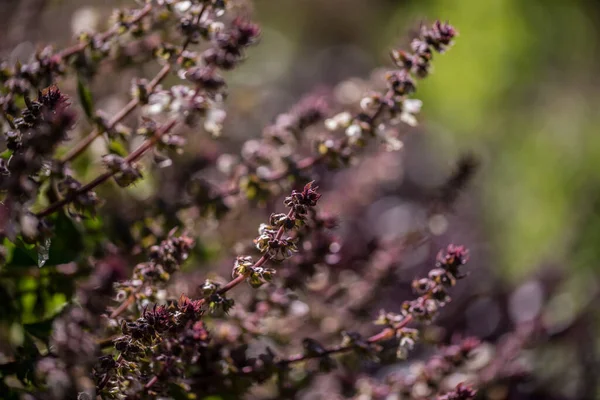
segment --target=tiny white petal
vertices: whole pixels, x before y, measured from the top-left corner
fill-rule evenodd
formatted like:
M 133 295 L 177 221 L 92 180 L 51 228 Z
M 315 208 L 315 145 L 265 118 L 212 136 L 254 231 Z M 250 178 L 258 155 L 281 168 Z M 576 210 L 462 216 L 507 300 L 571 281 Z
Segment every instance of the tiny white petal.
M 222 126 L 216 122 L 207 120 L 204 124 L 204 127 L 206 131 L 214 135 L 215 136 L 220 136 L 221 130 L 222 130 Z
M 403 146 L 403 142 L 396 138 L 390 137 L 388 137 L 386 141 L 386 150 L 391 151 L 397 151 L 401 150 Z
M 175 4 L 175 7 L 174 7 L 177 12 L 183 13 L 187 11 L 191 8 L 192 4 L 192 2 L 188 0 L 186 1 L 181 1 Z
M 400 116 L 401 121 L 413 127 L 417 125 L 417 120 L 415 116 L 413 114 L 405 112 L 402 112 Z
M 270 176 L 270 171 L 268 167 L 264 166 L 260 166 L 256 169 L 256 173 L 259 178 L 264 179 Z
M 386 128 L 384 123 L 380 124 L 375 128 L 375 132 L 374 132 L 376 136 L 383 139 L 387 139 L 386 132 Z
M 290 308 L 291 314 L 297 317 L 302 317 L 306 315 L 310 312 L 310 307 L 305 303 L 298 300 L 296 300 L 291 303 Z
M 158 103 L 154 103 L 156 104 L 152 104 L 146 107 L 146 114 L 152 115 L 156 115 L 161 113 L 164 109 L 162 105 Z
M 224 110 L 220 109 L 213 109 L 215 108 L 208 110 L 207 120 L 212 121 L 218 124 L 222 124 L 224 121 L 226 117 L 226 113 Z
M 400 341 L 400 346 L 404 347 L 410 350 L 411 349 L 413 349 L 415 344 L 413 340 L 409 338 L 405 337 L 402 337 Z
M 362 110 L 367 111 L 374 105 L 374 100 L 370 97 L 364 97 L 360 102 L 360 106 Z
M 360 126 L 356 124 L 352 124 L 347 128 L 345 132 L 347 137 L 352 138 L 360 138 L 362 133 L 362 130 Z
M 184 104 L 181 100 L 177 99 L 171 103 L 171 107 L 170 108 L 171 112 L 176 113 L 178 112 L 184 108 Z
M 225 29 L 225 27 L 223 23 L 219 21 L 215 22 L 214 22 L 209 25 L 209 32 L 213 37 Z
M 417 99 L 408 99 L 403 102 L 403 111 L 407 113 L 414 114 L 415 114 L 419 113 L 422 107 L 422 101 Z
M 332 118 L 325 120 L 325 125 L 326 129 L 330 131 L 334 131 L 338 129 L 338 122 Z
M 352 115 L 348 112 L 343 112 L 333 117 L 337 123 L 343 127 L 347 127 L 352 121 Z

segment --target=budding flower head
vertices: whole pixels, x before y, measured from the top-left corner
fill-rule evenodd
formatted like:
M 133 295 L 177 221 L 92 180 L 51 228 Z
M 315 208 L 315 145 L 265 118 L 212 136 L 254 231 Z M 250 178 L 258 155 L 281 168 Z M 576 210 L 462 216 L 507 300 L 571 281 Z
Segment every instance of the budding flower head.
M 401 328 L 396 333 L 397 338 L 399 338 L 398 346 L 396 354 L 397 358 L 403 360 L 407 358 L 409 351 L 413 349 L 415 345 L 418 338 L 418 330 L 409 328 Z
M 442 252 L 438 253 L 437 260 L 437 266 L 443 269 L 453 276 L 453 278 L 459 279 L 463 277 L 460 273 L 459 268 L 467 262 L 469 258 L 469 253 L 467 249 L 463 246 L 457 246 L 452 244 L 447 247 L 446 252 Z
M 71 104 L 68 99 L 66 95 L 62 94 L 58 87 L 55 85 L 51 85 L 38 93 L 38 101 L 44 106 L 48 108 L 53 111 L 59 111 L 67 107 Z
M 305 185 L 302 192 L 299 192 L 295 190 L 292 192 L 291 196 L 286 197 L 284 204 L 289 207 L 299 206 L 314 207 L 322 195 L 317 192 L 318 186 L 313 187 L 314 180 Z
M 475 398 L 477 391 L 463 383 L 459 383 L 454 390 L 445 394 L 446 395 L 438 396 L 437 400 L 471 400 Z
M 272 268 L 258 267 L 250 268 L 250 272 L 247 281 L 253 288 L 257 288 L 261 286 L 266 283 L 271 282 L 272 278 L 276 271 Z
M 207 278 L 201 288 L 201 290 L 204 296 L 209 296 L 215 293 L 218 289 L 218 285 L 214 282 L 208 279 Z
M 236 259 L 233 270 L 232 274 L 232 278 L 233 277 L 240 275 L 244 275 L 248 272 L 250 267 L 254 264 L 253 260 L 251 256 L 238 256 Z

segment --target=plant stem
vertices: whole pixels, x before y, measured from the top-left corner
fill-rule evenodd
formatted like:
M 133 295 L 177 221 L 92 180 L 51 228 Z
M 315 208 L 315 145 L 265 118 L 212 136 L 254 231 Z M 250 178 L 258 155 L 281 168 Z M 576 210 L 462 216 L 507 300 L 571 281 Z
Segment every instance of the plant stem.
M 111 119 L 107 123 L 105 127 L 101 128 L 97 127 L 87 136 L 70 149 L 64 157 L 59 162 L 61 165 L 73 160 L 86 150 L 89 145 L 104 132 L 112 129 L 122 120 L 126 117 L 140 104 L 140 100 L 137 98 L 133 98 Z M 149 93 L 153 92 L 157 85 L 167 76 L 172 67 L 168 64 L 162 68 L 148 85 L 147 89 Z
M 96 127 L 95 130 L 79 142 L 72 148 L 68 152 L 59 162 L 61 165 L 73 160 L 78 156 L 98 137 L 104 132 L 113 129 L 116 125 L 130 114 L 140 103 L 140 98 L 133 98 L 111 119 L 107 123 L 103 128 Z M 149 83 L 146 89 L 149 96 L 156 88 L 168 75 L 172 68 L 170 64 L 166 64 L 162 68 Z M 140 14 L 132 22 L 137 22 L 153 9 L 151 5 L 146 5 L 140 12 Z M 202 16 L 208 7 L 203 7 L 198 15 L 196 23 L 199 23 Z M 191 43 L 189 36 L 185 41 L 182 47 L 182 53 Z M 110 30 L 107 34 L 111 32 Z
M 57 211 L 67 204 L 73 201 L 76 197 L 93 189 L 109 179 L 118 172 L 111 171 L 100 175 L 90 182 L 77 190 L 72 192 L 60 200 L 52 204 L 45 209 L 35 214 L 39 218 L 47 216 Z M 152 137 L 143 142 L 140 146 L 126 157 L 125 160 L 128 163 L 135 161 L 143 155 L 147 151 L 154 146 L 159 139 L 165 134 L 172 130 L 177 123 L 174 119 L 159 128 Z
M 55 57 L 62 59 L 67 58 L 71 56 L 84 50 L 88 45 L 87 43 L 80 43 L 64 49 L 56 54 Z M 130 24 L 134 24 L 140 21 L 152 11 L 153 6 L 151 4 L 147 4 L 139 10 L 137 15 L 130 21 Z M 100 40 L 104 41 L 118 34 L 120 26 L 115 24 L 112 28 L 100 35 Z

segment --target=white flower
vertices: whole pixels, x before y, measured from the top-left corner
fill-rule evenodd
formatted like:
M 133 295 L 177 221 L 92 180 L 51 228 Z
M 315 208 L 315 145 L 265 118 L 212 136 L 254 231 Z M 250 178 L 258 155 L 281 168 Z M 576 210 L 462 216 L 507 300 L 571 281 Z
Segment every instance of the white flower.
M 361 138 L 362 136 L 362 128 L 357 124 L 352 124 L 347 128 L 345 132 L 347 137 L 349 138 L 351 142 L 355 142 Z
M 218 124 L 217 123 L 213 121 L 207 120 L 204 124 L 204 129 L 215 137 L 216 137 L 220 136 L 222 129 L 222 125 Z
M 402 111 L 400 118 L 401 121 L 411 126 L 417 126 L 417 121 L 415 115 L 419 113 L 421 109 L 422 105 L 422 101 L 417 99 L 408 99 L 403 102 Z
M 333 117 L 338 123 L 339 125 L 343 127 L 347 127 L 352 121 L 352 115 L 348 112 L 343 112 Z
M 364 97 L 360 102 L 360 106 L 362 110 L 367 111 L 371 109 L 374 106 L 375 102 L 372 97 Z
M 160 114 L 165 111 L 169 104 L 171 100 L 170 95 L 165 91 L 161 91 L 150 95 L 146 109 L 146 113 L 152 115 Z
M 208 31 L 212 38 L 214 38 L 217 34 L 225 29 L 225 27 L 223 23 L 219 21 L 217 21 L 210 24 L 209 27 Z
M 324 123 L 327 130 L 332 131 L 333 131 L 337 130 L 339 126 L 337 121 L 334 119 L 332 118 L 328 118 L 330 119 L 326 119 Z
M 174 7 L 176 11 L 180 13 L 184 13 L 190 9 L 192 5 L 192 2 L 188 0 L 186 1 L 181 1 L 177 3 L 176 3 Z
M 348 112 L 342 112 L 330 118 L 325 121 L 325 126 L 328 130 L 333 131 L 337 130 L 339 128 L 347 128 L 351 124 L 352 120 L 352 115 Z
M 388 137 L 386 141 L 386 150 L 389 151 L 397 151 L 401 150 L 403 146 L 403 142 L 400 140 L 396 138 L 390 137 Z
M 225 120 L 226 116 L 226 112 L 224 110 L 216 108 L 212 108 L 208 111 L 207 115 L 207 119 L 215 122 L 219 124 L 222 124 Z
M 407 350 L 411 350 L 414 348 L 415 344 L 415 340 L 409 337 L 402 337 L 399 342 L 399 346 L 400 346 L 407 349 Z
M 92 7 L 84 7 L 77 10 L 73 15 L 71 22 L 71 27 L 73 34 L 78 34 L 82 32 L 91 31 L 91 32 L 96 31 L 98 26 L 100 22 L 100 16 L 98 10 Z
M 239 163 L 237 157 L 230 154 L 223 154 L 218 157 L 216 164 L 218 170 L 227 175 L 232 175 L 234 167 Z
M 392 136 L 384 124 L 379 124 L 375 130 L 375 135 L 383 141 L 385 145 L 386 151 L 399 151 L 403 146 L 403 142 L 394 136 Z
M 404 101 L 403 106 L 403 110 L 406 112 L 410 113 L 415 114 L 419 113 L 422 107 L 422 101 L 418 99 L 408 99 Z
M 225 118 L 226 118 L 226 112 L 221 109 L 212 108 L 207 111 L 206 119 L 204 125 L 205 130 L 212 134 L 216 137 L 220 136 Z

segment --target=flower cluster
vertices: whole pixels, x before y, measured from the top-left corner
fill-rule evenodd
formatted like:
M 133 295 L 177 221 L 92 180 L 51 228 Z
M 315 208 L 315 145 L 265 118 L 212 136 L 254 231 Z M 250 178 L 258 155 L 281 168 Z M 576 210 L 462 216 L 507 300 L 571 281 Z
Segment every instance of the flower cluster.
M 248 256 L 241 256 L 236 259 L 233 270 L 232 275 L 234 277 L 242 275 L 248 275 L 248 282 L 253 288 L 257 288 L 271 281 L 275 272 L 274 268 L 262 267 L 255 267 L 252 257 Z
M 291 209 L 287 214 L 271 214 L 269 224 L 261 224 L 259 228 L 259 235 L 254 241 L 256 247 L 264 256 L 254 264 L 251 256 L 240 256 L 236 260 L 233 270 L 233 277 L 246 277 L 251 286 L 258 287 L 271 280 L 275 270 L 262 266 L 268 260 L 282 261 L 288 259 L 298 250 L 295 239 L 291 237 L 283 237 L 284 233 L 309 222 L 308 211 L 313 209 L 321 195 L 317 192 L 317 188 L 311 182 L 306 184 L 301 192 L 294 190 L 284 201 L 285 205 Z
M 473 400 L 477 393 L 474 389 L 468 386 L 461 383 L 452 391 L 440 396 L 438 396 L 438 400 Z
M 391 395 L 395 394 L 407 399 L 416 399 L 429 398 L 447 389 L 447 382 L 452 375 L 459 372 L 469 363 L 480 343 L 477 338 L 467 338 L 456 344 L 443 347 L 433 356 L 423 364 L 418 364 L 408 372 L 402 371 L 392 372 L 380 381 L 369 377 L 361 378 L 356 385 L 358 393 L 358 397 L 368 395 L 372 400 L 384 399 Z
M 405 315 L 411 315 L 416 319 L 422 321 L 431 321 L 435 316 L 438 310 L 451 300 L 447 293 L 447 288 L 454 286 L 457 280 L 466 277 L 460 272 L 460 267 L 464 265 L 468 259 L 468 252 L 464 247 L 460 246 L 449 245 L 445 253 L 441 252 L 437 256 L 436 268 L 430 271 L 427 278 L 423 278 L 413 281 L 412 286 L 415 292 L 422 296 L 412 301 L 403 303 L 402 309 Z
M 146 115 L 168 114 L 173 117 L 181 117 L 186 124 L 195 125 L 199 119 L 205 119 L 204 126 L 205 130 L 217 136 L 220 134 L 225 117 L 225 112 L 220 105 L 225 87 L 225 80 L 217 73 L 218 69 L 228 70 L 232 69 L 244 59 L 244 49 L 256 42 L 260 34 L 259 26 L 238 18 L 233 21 L 229 30 L 225 30 L 225 26 L 219 22 L 215 22 L 209 18 L 203 18 L 204 14 L 192 15 L 198 21 L 193 33 L 188 32 L 194 23 L 187 19 L 185 32 L 192 37 L 198 32 L 205 32 L 204 36 L 211 41 L 213 46 L 199 54 L 184 49 L 179 56 L 175 48 L 165 47 L 160 50 L 158 54 L 170 62 L 174 61 L 179 64 L 179 76 L 194 86 L 176 85 L 168 89 L 157 88 L 152 94 L 148 88 L 149 84 L 134 83 L 133 90 L 142 103 L 146 104 L 145 111 Z
M 51 86 L 39 92 L 36 100 L 31 100 L 28 95 L 24 94 L 25 107 L 19 112 L 20 116 L 13 118 L 6 113 L 7 122 L 9 127 L 5 134 L 6 145 L 9 157 L 0 161 L 2 172 L 0 183 L 0 192 L 5 194 L 11 217 L 11 226 L 13 231 L 9 235 L 13 240 L 17 233 L 23 233 L 23 237 L 30 242 L 36 242 L 44 232 L 44 222 L 40 220 L 29 211 L 29 207 L 36 201 L 40 188 L 51 173 L 49 162 L 58 145 L 67 138 L 69 132 L 75 121 L 75 114 L 70 105 L 69 99 L 55 86 Z M 92 194 L 79 196 L 76 200 L 79 204 L 87 204 L 96 202 Z
M 415 279 L 412 284 L 413 290 L 420 295 L 417 299 L 403 302 L 401 313 L 386 312 L 382 311 L 375 323 L 389 328 L 381 332 L 382 337 L 393 335 L 398 339 L 397 357 L 404 360 L 407 356 L 409 350 L 413 349 L 418 337 L 418 330 L 405 327 L 414 320 L 427 323 L 431 323 L 441 308 L 451 300 L 446 289 L 455 285 L 457 280 L 462 278 L 466 275 L 461 274 L 460 269 L 468 260 L 468 251 L 462 246 L 449 245 L 446 251 L 438 254 L 435 268 L 430 271 L 428 278 Z
M 130 292 L 130 297 L 110 316 L 116 319 L 135 298 L 143 298 L 141 316 L 134 320 L 122 319 L 120 325 L 121 335 L 112 341 L 120 356 L 116 359 L 103 357 L 96 367 L 94 374 L 100 391 L 106 396 L 118 398 L 124 394 L 134 395 L 142 393 L 157 394 L 169 391 L 169 380 L 184 388 L 185 366 L 193 363 L 208 362 L 206 352 L 220 344 L 211 342 L 211 337 L 202 320 L 206 309 L 214 313 L 218 310 L 227 313 L 234 305 L 233 301 L 225 296 L 226 292 L 244 280 L 256 288 L 271 280 L 276 270 L 263 266 L 268 260 L 278 260 L 278 252 L 267 250 L 259 261 L 254 262 L 250 256 L 237 256 L 233 272 L 233 279 L 225 286 L 207 279 L 201 287 L 202 297 L 196 301 L 182 295 L 178 302 L 171 302 L 164 305 L 150 304 L 157 300 L 156 296 L 150 297 L 148 293 L 156 290 L 158 282 L 166 282 L 187 258 L 193 242 L 188 236 L 174 237 L 172 231 L 169 238 L 149 250 L 150 261 L 138 265 L 134 270 L 134 279 L 117 285 L 126 289 L 123 293 Z M 287 217 L 276 214 L 271 215 L 271 223 L 278 227 L 269 246 L 280 250 L 283 231 L 295 228 L 302 222 L 308 222 L 306 212 L 297 215 L 294 207 L 303 212 L 315 206 L 320 195 L 310 182 L 301 192 L 293 191 L 289 198 L 291 210 Z M 147 379 L 148 371 L 152 371 L 153 377 Z M 266 366 L 263 356 L 262 368 Z
M 177 271 L 183 263 L 188 257 L 194 245 L 194 240 L 190 237 L 186 235 L 174 236 L 175 231 L 171 231 L 168 238 L 162 241 L 160 244 L 152 246 L 149 250 L 149 261 L 136 265 L 133 272 L 133 279 L 121 282 L 117 286 L 119 292 L 117 298 L 121 300 L 129 299 L 123 302 L 122 307 L 127 307 L 135 300 L 141 301 L 144 306 L 156 301 L 156 297 L 162 285 L 169 281 L 172 274 Z M 113 312 L 112 317 L 114 318 L 124 310 L 120 308 Z
M 209 197 L 209 203 L 224 203 L 225 199 L 240 192 L 253 201 L 263 202 L 272 196 L 275 187 L 285 183 L 286 178 L 291 181 L 302 179 L 305 171 L 322 162 L 332 166 L 347 165 L 356 156 L 358 149 L 368 143 L 368 138 L 374 136 L 389 150 L 400 150 L 403 146 L 397 126 L 401 121 L 413 127 L 417 122 L 415 116 L 420 110 L 422 101 L 407 97 L 416 91 L 416 83 L 413 77 L 420 78 L 426 76 L 421 71 L 430 69 L 433 51 L 442 52 L 451 45 L 456 32 L 450 25 L 437 22 L 430 28 L 423 27 L 419 36 L 413 42 L 413 53 L 393 52 L 392 57 L 398 69 L 387 74 L 387 89 L 382 93 L 370 93 L 360 101 L 360 110 L 356 112 L 342 111 L 328 118 L 331 108 L 324 93 L 315 93 L 304 98 L 288 112 L 278 116 L 273 124 L 264 130 L 262 140 L 251 139 L 244 144 L 239 158 L 228 155 L 223 171 L 233 180 L 219 192 Z M 309 137 L 311 129 L 318 132 L 313 141 L 317 154 L 298 159 L 294 156 L 301 150 L 302 139 Z M 395 53 L 402 54 L 417 63 L 400 62 Z M 345 132 L 341 139 L 337 135 L 341 129 Z M 317 130 L 321 122 L 326 130 Z
M 244 59 L 244 49 L 257 41 L 260 31 L 256 25 L 239 18 L 234 18 L 228 29 L 225 23 L 218 20 L 225 10 L 224 2 L 204 1 L 200 2 L 168 2 L 148 3 L 138 10 L 121 10 L 114 15 L 114 28 L 102 34 L 81 34 L 78 44 L 61 52 L 54 53 L 50 47 L 43 50 L 31 64 L 10 67 L 4 63 L 0 77 L 3 114 L 10 129 L 5 134 L 7 149 L 0 163 L 2 176 L 1 193 L 13 199 L 9 203 L 11 238 L 23 232 L 29 242 L 40 242 L 45 223 L 44 218 L 67 206 L 72 214 L 94 213 L 99 202 L 92 190 L 112 177 L 121 186 L 128 186 L 142 178 L 137 160 L 152 149 L 163 150 L 180 150 L 185 143 L 184 138 L 171 132 L 177 123 L 195 124 L 202 117 L 206 130 L 214 134 L 220 133 L 225 116 L 222 106 L 225 82 L 216 72 L 217 68 L 232 69 Z M 155 52 L 155 56 L 164 66 L 152 80 L 134 79 L 131 102 L 109 120 L 103 112 L 94 109 L 93 99 L 88 85 L 102 62 L 110 62 L 113 46 L 121 46 L 122 37 L 139 38 L 152 32 L 153 24 L 160 20 L 178 26 L 183 36 L 183 44 L 163 43 Z M 94 131 L 77 143 L 60 159 L 55 158 L 55 151 L 68 139 L 67 132 L 72 129 L 75 117 L 66 98 L 54 85 L 47 87 L 58 75 L 67 74 L 71 69 L 79 73 L 78 94 L 85 115 L 95 126 Z M 108 136 L 110 153 L 102 157 L 108 172 L 85 184 L 79 183 L 68 166 L 104 132 Z M 146 105 L 147 115 L 167 114 L 171 119 L 161 126 L 152 121 L 144 121 L 137 130 L 119 124 L 140 105 Z M 58 190 L 47 195 L 49 206 L 34 215 L 29 211 L 39 199 L 38 193 L 45 182 Z M 175 85 L 168 89 L 161 89 L 160 84 L 171 72 L 175 72 L 191 86 Z M 146 137 L 146 141 L 128 155 L 117 149 L 127 148 L 132 133 Z M 190 45 L 199 43 L 202 38 L 211 44 L 201 54 L 188 49 Z M 30 92 L 39 92 L 38 100 L 30 101 Z M 22 99 L 26 107 L 22 112 L 18 106 Z M 167 165 L 162 155 L 161 164 Z
M 96 367 L 95 375 L 100 391 L 110 398 L 120 398 L 126 395 L 133 395 L 143 393 L 158 381 L 158 377 L 167 381 L 172 377 L 178 377 L 186 365 L 197 362 L 202 348 L 206 347 L 210 339 L 209 335 L 200 318 L 203 314 L 202 301 L 189 299 L 183 295 L 177 303 L 146 308 L 137 320 L 129 322 L 123 322 L 121 326 L 122 335 L 114 340 L 114 345 L 119 354 L 117 360 L 105 359 Z M 157 393 L 166 389 L 161 382 L 149 393 Z M 156 378 L 143 384 L 145 376 L 150 372 L 156 374 Z
M 416 83 L 413 77 L 423 78 L 428 75 L 434 50 L 442 53 L 451 43 L 456 34 L 455 29 L 448 24 L 443 24 L 438 21 L 430 28 L 422 27 L 419 37 L 414 39 L 411 46 L 414 53 L 410 54 L 401 50 L 395 50 L 391 53 L 393 61 L 399 69 L 386 73 L 387 89 L 386 93 L 373 93 L 363 98 L 360 102 L 361 111 L 354 116 L 346 111 L 336 115 L 324 122 L 329 131 L 345 130 L 346 140 L 337 143 L 333 141 L 325 141 L 319 146 L 322 154 L 342 160 L 346 160 L 351 151 L 347 146 L 364 146 L 370 136 L 379 138 L 385 145 L 388 150 L 398 150 L 402 148 L 402 143 L 397 137 L 395 126 L 402 122 L 414 127 L 417 123 L 415 116 L 420 110 L 423 103 L 419 100 L 407 98 L 416 91 Z
M 259 235 L 255 240 L 256 248 L 262 253 L 268 254 L 270 258 L 277 260 L 284 260 L 290 258 L 294 252 L 298 251 L 296 244 L 294 239 L 290 237 L 282 238 L 283 232 L 301 224 L 306 221 L 308 211 L 312 209 L 316 204 L 321 195 L 316 191 L 317 187 L 313 187 L 311 182 L 306 184 L 302 192 L 294 190 L 290 196 L 286 197 L 284 204 L 291 209 L 288 214 L 272 214 L 270 218 L 270 225 L 262 224 L 259 229 Z

